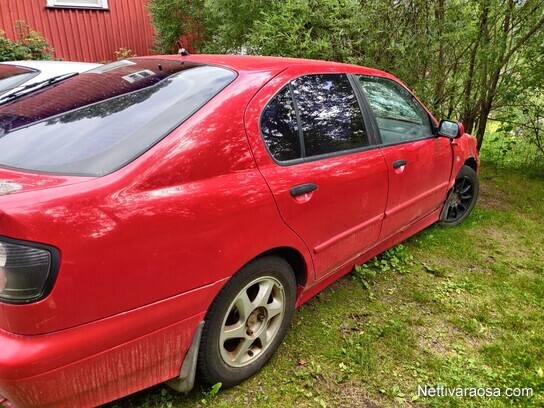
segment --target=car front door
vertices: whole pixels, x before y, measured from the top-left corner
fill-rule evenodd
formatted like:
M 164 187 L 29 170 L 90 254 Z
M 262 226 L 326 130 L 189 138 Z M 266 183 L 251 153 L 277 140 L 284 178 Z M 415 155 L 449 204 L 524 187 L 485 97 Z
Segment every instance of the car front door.
M 360 102 L 353 88 L 356 84 L 345 74 L 320 74 L 301 76 L 289 82 L 293 75 L 288 70 L 261 91 L 249 106 L 246 116 L 246 124 L 258 166 L 269 186 L 284 222 L 301 237 L 311 252 L 317 277 L 326 275 L 360 254 L 378 240 L 386 204 L 388 178 L 385 160 L 381 152 L 371 141 L 360 107 Z
M 435 136 L 432 120 L 427 112 L 406 88 L 391 79 L 361 75 L 357 77 L 373 115 L 381 137 L 381 150 L 386 160 L 389 174 L 389 191 L 385 215 L 380 239 L 384 239 L 393 234 L 404 229 L 410 224 L 432 212 L 443 204 L 447 193 L 452 166 L 452 151 L 449 139 Z

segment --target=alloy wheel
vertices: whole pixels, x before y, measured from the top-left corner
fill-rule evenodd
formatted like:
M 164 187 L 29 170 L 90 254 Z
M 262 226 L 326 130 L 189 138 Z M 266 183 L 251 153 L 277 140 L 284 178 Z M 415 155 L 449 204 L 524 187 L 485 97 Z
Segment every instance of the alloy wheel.
M 219 337 L 221 357 L 226 364 L 232 367 L 244 367 L 255 361 L 267 349 L 278 333 L 285 311 L 285 291 L 280 282 L 271 276 L 264 276 L 254 280 L 244 287 L 232 302 L 224 319 Z
M 449 197 L 448 208 L 446 218 L 446 222 L 454 222 L 458 220 L 469 210 L 474 199 L 474 188 L 471 180 L 468 176 L 464 176 L 456 179 L 454 187 Z

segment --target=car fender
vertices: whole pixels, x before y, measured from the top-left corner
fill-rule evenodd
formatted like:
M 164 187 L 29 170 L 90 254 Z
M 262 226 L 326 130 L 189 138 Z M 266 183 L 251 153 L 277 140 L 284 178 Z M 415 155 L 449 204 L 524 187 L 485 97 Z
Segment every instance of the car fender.
M 471 134 L 465 133 L 458 138 L 452 140 L 451 144 L 453 155 L 453 160 L 452 171 L 450 179 L 450 188 L 454 186 L 455 179 L 460 170 L 466 163 L 470 163 L 471 167 L 475 167 L 474 169 L 477 173 L 479 169 L 479 158 L 476 144 L 476 140 Z

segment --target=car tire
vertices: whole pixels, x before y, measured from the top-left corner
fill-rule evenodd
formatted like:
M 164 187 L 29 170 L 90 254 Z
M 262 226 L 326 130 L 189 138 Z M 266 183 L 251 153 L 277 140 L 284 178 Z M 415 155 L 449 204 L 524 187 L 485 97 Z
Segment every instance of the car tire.
M 443 227 L 451 227 L 456 226 L 465 220 L 471 212 L 476 204 L 479 193 L 479 180 L 477 174 L 471 167 L 464 165 L 456 176 L 454 186 L 449 193 L 440 217 L 439 225 Z
M 294 311 L 296 292 L 296 283 L 293 271 L 289 263 L 282 258 L 269 256 L 256 259 L 245 266 L 230 279 L 211 305 L 206 317 L 199 350 L 198 363 L 199 378 L 205 383 L 212 385 L 221 382 L 223 389 L 237 385 L 255 374 L 267 363 L 281 343 L 290 325 Z

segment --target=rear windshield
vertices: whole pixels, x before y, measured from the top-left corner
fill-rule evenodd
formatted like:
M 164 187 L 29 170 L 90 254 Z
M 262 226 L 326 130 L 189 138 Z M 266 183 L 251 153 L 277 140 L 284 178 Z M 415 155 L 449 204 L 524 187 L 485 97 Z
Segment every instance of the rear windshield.
M 0 95 L 14 88 L 28 81 L 39 74 L 40 71 L 35 70 L 14 65 L 4 64 L 0 64 Z
M 136 158 L 166 136 L 235 79 L 236 74 L 228 69 L 181 61 L 154 59 L 130 59 L 106 65 L 0 106 L 0 166 L 38 172 L 90 176 L 100 176 L 119 169 Z

